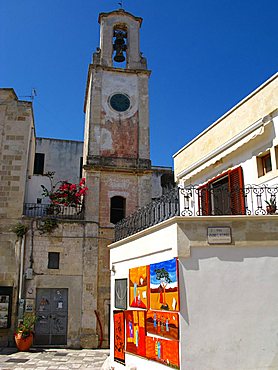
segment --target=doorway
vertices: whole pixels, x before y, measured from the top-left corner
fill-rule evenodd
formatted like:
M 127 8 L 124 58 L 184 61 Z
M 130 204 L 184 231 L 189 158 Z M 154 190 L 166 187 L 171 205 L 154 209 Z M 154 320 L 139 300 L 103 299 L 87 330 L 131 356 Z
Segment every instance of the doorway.
M 46 289 L 37 289 L 36 302 L 36 311 L 37 321 L 35 325 L 35 334 L 34 345 L 63 345 L 67 344 L 67 328 L 68 306 L 68 289 L 60 289 L 56 288 L 54 289 L 48 288 Z

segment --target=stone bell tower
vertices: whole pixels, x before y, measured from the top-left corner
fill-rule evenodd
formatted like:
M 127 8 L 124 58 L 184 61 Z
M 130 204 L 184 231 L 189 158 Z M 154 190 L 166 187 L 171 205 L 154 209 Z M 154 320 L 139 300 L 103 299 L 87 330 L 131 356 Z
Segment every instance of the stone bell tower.
M 142 18 L 136 17 L 122 9 L 99 15 L 100 31 L 100 46 L 93 55 L 93 60 L 89 67 L 84 108 L 85 116 L 85 124 L 83 166 L 86 183 L 89 189 L 86 199 L 86 220 L 95 221 L 98 228 L 95 249 L 98 260 L 97 285 L 97 309 L 101 314 L 101 320 L 105 326 L 108 320 L 106 305 L 109 305 L 109 282 L 110 278 L 108 245 L 114 240 L 114 224 L 123 218 L 131 214 L 151 200 L 151 165 L 149 149 L 149 104 L 148 83 L 150 72 L 147 68 L 147 62 L 140 51 L 139 36 Z

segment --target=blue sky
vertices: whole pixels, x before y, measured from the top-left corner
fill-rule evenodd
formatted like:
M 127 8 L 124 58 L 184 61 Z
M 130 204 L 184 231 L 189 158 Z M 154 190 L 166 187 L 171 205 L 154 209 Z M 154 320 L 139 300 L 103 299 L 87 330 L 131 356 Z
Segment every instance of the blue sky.
M 178 0 L 174 2 L 163 0 L 124 0 L 124 6 L 126 10 L 144 19 L 141 32 L 141 50 L 148 59 L 148 66 L 152 71 L 150 82 L 150 111 L 151 157 L 153 165 L 171 166 L 173 154 L 179 149 L 276 72 L 278 64 L 278 31 L 277 24 L 278 0 Z M 93 52 L 99 44 L 99 26 L 97 21 L 99 12 L 107 12 L 118 8 L 118 1 L 104 0 L 0 0 L 0 87 L 13 87 L 19 97 L 30 96 L 32 88 L 36 88 L 37 94 L 34 103 L 35 122 L 37 136 L 77 140 L 83 140 L 84 113 L 83 106 L 88 66 Z

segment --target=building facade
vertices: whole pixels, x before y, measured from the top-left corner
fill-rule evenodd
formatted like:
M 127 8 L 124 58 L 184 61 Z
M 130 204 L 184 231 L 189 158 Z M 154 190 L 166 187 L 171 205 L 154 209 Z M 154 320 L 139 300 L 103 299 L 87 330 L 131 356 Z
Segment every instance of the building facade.
M 101 13 L 99 17 L 100 29 L 100 46 L 94 54 L 89 68 L 84 109 L 85 117 L 84 142 L 44 138 L 35 138 L 31 103 L 18 101 L 12 89 L 2 89 L 3 100 L 1 120 L 5 134 L 1 150 L 1 159 L 3 183 L 2 201 L 3 236 L 5 243 L 0 247 L 4 270 L 0 275 L 4 304 L 8 311 L 8 316 L 3 319 L 9 327 L 0 327 L 1 344 L 12 345 L 14 328 L 25 312 L 34 313 L 37 317 L 34 344 L 38 346 L 55 346 L 93 348 L 108 346 L 110 309 L 110 270 L 108 244 L 114 241 L 114 226 L 117 222 L 164 193 L 173 183 L 171 167 L 152 167 L 149 152 L 149 105 L 148 82 L 150 74 L 146 60 L 140 52 L 139 37 L 142 20 L 121 9 L 108 13 Z M 89 190 L 80 204 L 56 204 L 42 194 L 44 188 L 53 193 L 64 180 L 77 185 L 83 177 Z M 26 227 L 26 233 L 18 237 L 9 229 L 17 225 Z M 15 171 L 21 171 L 21 178 Z M 7 212 L 14 212 L 11 217 Z M 21 181 L 19 185 L 13 181 Z
M 276 287 L 278 279 L 278 213 L 277 208 L 278 186 L 277 180 L 278 108 L 278 73 L 267 81 L 174 155 L 175 175 L 178 185 L 171 196 L 163 197 L 155 207 L 149 207 L 149 213 L 139 210 L 134 217 L 122 222 L 117 231 L 117 241 L 110 246 L 111 280 L 111 353 L 110 366 L 118 370 L 125 368 L 140 370 L 150 368 L 156 370 L 170 368 L 207 370 L 212 369 L 230 370 L 276 368 L 278 364 L 276 353 L 278 312 L 277 308 L 278 296 Z M 173 278 L 172 260 L 176 262 L 177 278 Z M 143 292 L 146 297 L 145 306 L 139 305 Z M 148 219 L 143 228 L 135 226 Z M 161 215 L 154 220 L 151 215 L 155 213 Z M 119 302 L 119 291 L 124 298 Z M 133 299 L 136 291 L 137 301 Z M 126 333 L 120 336 L 122 329 Z

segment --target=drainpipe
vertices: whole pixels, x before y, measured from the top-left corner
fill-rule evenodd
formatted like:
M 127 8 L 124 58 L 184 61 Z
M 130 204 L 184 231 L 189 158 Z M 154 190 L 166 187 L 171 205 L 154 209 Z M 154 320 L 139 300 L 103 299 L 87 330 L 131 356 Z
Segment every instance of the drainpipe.
M 19 283 L 18 298 L 18 302 L 20 303 L 22 298 L 23 284 L 23 268 L 24 260 L 25 242 L 25 235 L 23 235 L 21 240 L 20 255 L 20 270 Z

